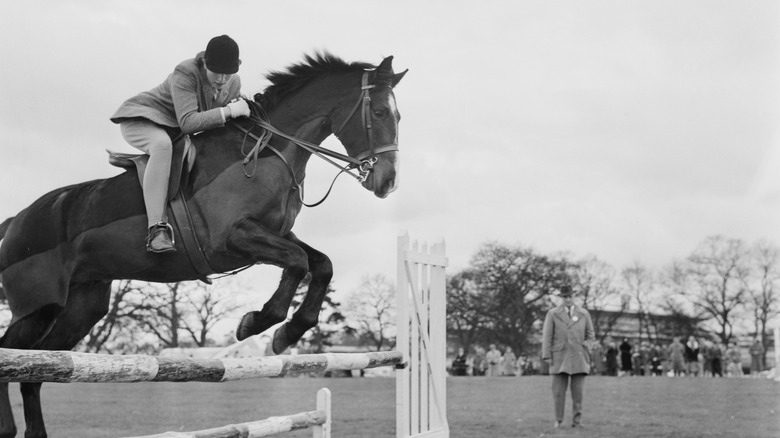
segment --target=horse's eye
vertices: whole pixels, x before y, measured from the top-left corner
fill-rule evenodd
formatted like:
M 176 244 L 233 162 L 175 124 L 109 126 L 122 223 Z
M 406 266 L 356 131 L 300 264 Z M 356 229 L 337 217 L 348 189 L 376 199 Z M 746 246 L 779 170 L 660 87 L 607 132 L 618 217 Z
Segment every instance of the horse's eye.
M 373 113 L 376 118 L 384 118 L 387 114 L 387 110 L 382 108 L 383 109 L 375 109 L 374 108 Z

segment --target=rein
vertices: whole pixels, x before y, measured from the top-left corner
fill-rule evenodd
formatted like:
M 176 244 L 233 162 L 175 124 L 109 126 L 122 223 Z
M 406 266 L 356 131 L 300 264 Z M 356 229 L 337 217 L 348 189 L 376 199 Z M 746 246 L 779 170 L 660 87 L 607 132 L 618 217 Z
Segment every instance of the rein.
M 313 207 L 320 205 L 329 195 L 337 179 L 342 173 L 346 173 L 362 183 L 366 180 L 377 160 L 376 154 L 391 151 L 398 151 L 398 144 L 389 144 L 378 147 L 374 146 L 371 116 L 370 111 L 370 90 L 376 86 L 368 83 L 369 70 L 365 70 L 362 77 L 361 92 L 358 100 L 345 120 L 334 134 L 337 138 L 347 124 L 353 117 L 362 104 L 361 118 L 364 129 L 369 150 L 358 154 L 355 158 L 331 150 L 287 134 L 279 130 L 270 124 L 268 115 L 260 106 L 252 102 L 259 115 L 248 118 L 265 131 L 258 135 L 251 132 L 254 127 L 247 129 L 237 124 L 232 124 L 245 134 L 244 141 L 249 137 L 256 141 L 252 149 L 246 154 L 242 164 L 245 176 L 251 179 L 257 168 L 257 159 L 259 154 L 263 149 L 267 148 L 277 155 L 283 162 L 290 172 L 295 187 L 298 191 L 301 202 L 304 206 Z M 298 182 L 291 165 L 281 152 L 269 144 L 273 135 L 277 135 L 288 140 L 312 154 L 326 161 L 340 170 L 332 181 L 328 190 L 321 200 L 313 204 L 307 204 L 303 198 L 303 182 Z M 343 166 L 330 159 L 332 158 L 343 161 L 349 164 Z M 247 172 L 247 167 L 250 162 L 254 162 L 251 172 Z M 357 175 L 350 171 L 357 168 Z

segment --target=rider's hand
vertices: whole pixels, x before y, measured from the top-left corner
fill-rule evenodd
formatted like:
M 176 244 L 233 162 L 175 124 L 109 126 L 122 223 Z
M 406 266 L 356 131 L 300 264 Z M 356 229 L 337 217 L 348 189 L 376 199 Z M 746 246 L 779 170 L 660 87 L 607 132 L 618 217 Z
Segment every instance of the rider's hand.
M 249 117 L 251 114 L 249 107 L 247 103 L 244 99 L 238 99 L 238 100 L 227 104 L 226 106 L 230 113 L 230 118 L 245 117 Z

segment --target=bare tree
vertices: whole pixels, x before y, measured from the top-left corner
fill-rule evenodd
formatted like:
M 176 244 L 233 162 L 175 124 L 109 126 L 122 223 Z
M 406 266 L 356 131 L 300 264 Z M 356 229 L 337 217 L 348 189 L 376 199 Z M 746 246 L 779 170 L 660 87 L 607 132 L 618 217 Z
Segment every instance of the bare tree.
M 696 332 L 696 325 L 702 319 L 700 311 L 696 313 L 697 309 L 690 301 L 688 297 L 688 291 L 691 287 L 691 281 L 688 274 L 688 269 L 684 262 L 674 260 L 661 271 L 658 284 L 661 289 L 658 306 L 661 311 L 672 317 L 672 335 L 682 337 Z
M 627 304 L 620 299 L 620 291 L 614 284 L 616 273 L 612 266 L 594 256 L 590 255 L 578 260 L 574 265 L 572 275 L 575 290 L 580 292 L 583 307 L 591 311 L 591 315 L 596 333 L 596 337 L 601 343 L 606 338 L 621 316 L 626 309 Z M 613 312 L 601 312 L 610 308 L 618 310 Z
M 240 306 L 231 299 L 231 290 L 223 285 L 218 286 L 197 282 L 191 283 L 182 299 L 184 307 L 180 321 L 180 328 L 188 333 L 197 347 L 205 347 L 212 341 L 208 336 L 219 321 L 235 312 Z
M 721 342 L 727 345 L 733 334 L 735 319 L 740 308 L 745 304 L 747 295 L 746 284 L 749 273 L 749 253 L 743 241 L 717 235 L 708 237 L 700 243 L 693 253 L 688 258 L 688 274 L 691 280 L 692 290 L 686 292 L 696 306 L 701 309 L 703 313 L 714 320 L 718 327 L 718 332 Z
M 137 295 L 141 292 L 137 284 L 129 280 L 115 281 L 112 287 L 108 313 L 102 320 L 91 329 L 89 333 L 77 348 L 82 351 L 95 353 L 102 352 L 114 352 L 118 339 L 130 337 L 133 330 L 138 328 L 134 323 L 133 314 L 139 309 L 130 303 L 134 302 L 130 297 Z
M 395 301 L 395 287 L 383 274 L 377 274 L 363 277 L 359 287 L 348 296 L 345 303 L 345 310 L 348 320 L 357 322 L 359 326 L 358 333 L 378 351 L 386 347 L 392 347 L 395 343 L 392 333 L 396 326 L 395 319 L 396 312 Z
M 765 240 L 757 242 L 752 248 L 753 270 L 753 280 L 747 286 L 750 295 L 749 302 L 754 318 L 755 333 L 764 346 L 765 356 L 768 345 L 767 325 L 771 319 L 780 314 L 780 248 Z
M 639 334 L 641 339 L 644 331 L 647 341 L 657 342 L 658 328 L 652 317 L 652 313 L 651 304 L 655 287 L 655 281 L 653 273 L 645 266 L 638 261 L 634 261 L 631 265 L 623 269 L 621 273 L 624 284 L 627 290 L 637 305 L 637 312 L 639 319 Z

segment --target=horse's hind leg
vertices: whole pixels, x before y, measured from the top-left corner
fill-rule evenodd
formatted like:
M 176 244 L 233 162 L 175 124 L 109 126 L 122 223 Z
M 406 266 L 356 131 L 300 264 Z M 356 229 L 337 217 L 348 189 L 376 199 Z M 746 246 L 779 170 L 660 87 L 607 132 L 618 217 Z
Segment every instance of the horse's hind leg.
M 85 284 L 75 284 L 70 286 L 66 306 L 57 317 L 48 334 L 33 347 L 42 350 L 69 350 L 76 346 L 89 332 L 92 327 L 107 313 L 110 297 L 110 283 L 97 282 Z M 20 387 L 22 395 L 26 428 L 25 433 L 25 438 L 45 438 L 47 434 L 45 428 L 41 406 L 40 393 L 42 383 L 21 383 Z
M 333 274 L 332 263 L 326 255 L 314 249 L 291 233 L 290 240 L 305 251 L 307 255 L 311 277 L 308 289 L 303 301 L 290 320 L 277 329 L 274 334 L 272 346 L 274 353 L 279 354 L 288 347 L 298 342 L 305 332 L 317 325 L 319 316 L 326 293 Z
M 60 306 L 52 304 L 45 306 L 13 323 L 8 329 L 0 341 L 0 348 L 14 348 L 23 349 L 36 348 L 41 339 L 50 331 L 57 316 L 63 310 Z M 8 393 L 8 383 L 1 383 L 0 388 L 0 438 L 16 437 L 16 427 L 14 421 Z

